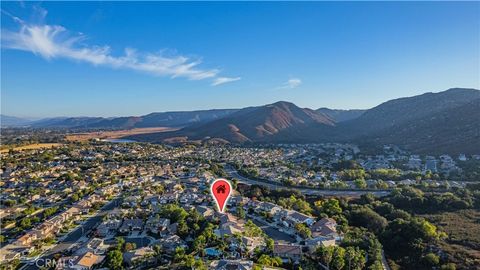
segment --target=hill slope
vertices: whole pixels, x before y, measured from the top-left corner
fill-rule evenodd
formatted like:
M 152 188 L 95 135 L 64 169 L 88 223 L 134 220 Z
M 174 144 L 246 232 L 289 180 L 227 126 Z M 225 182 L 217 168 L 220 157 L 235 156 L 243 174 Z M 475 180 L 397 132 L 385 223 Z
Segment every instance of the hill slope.
M 417 153 L 434 154 L 440 154 L 447 153 L 456 155 L 461 153 L 472 154 L 480 154 L 480 98 L 455 107 L 446 109 L 400 123 L 396 124 L 387 129 L 370 134 L 364 137 L 355 138 L 360 142 L 370 142 L 377 145 L 390 144 L 395 144 Z
M 255 142 L 277 143 L 282 142 L 294 143 L 333 142 L 353 142 L 365 146 L 373 146 L 380 147 L 384 144 L 395 144 L 417 153 L 450 153 L 454 154 L 459 153 L 476 154 L 480 153 L 479 139 L 480 125 L 480 91 L 472 89 L 462 89 L 458 88 L 436 93 L 430 93 L 388 101 L 364 112 L 356 118 L 342 121 L 337 117 L 339 123 L 326 114 L 309 109 L 302 109 L 289 102 L 280 102 L 258 107 L 250 107 L 242 109 L 223 118 L 209 122 L 205 124 L 193 125 L 174 132 L 134 136 L 130 139 L 160 142 L 170 138 L 180 137 L 184 140 L 218 138 L 236 143 Z
M 343 122 L 339 124 L 339 130 L 343 138 L 350 139 L 354 137 L 370 135 L 391 128 L 420 119 L 431 116 L 444 110 L 458 107 L 471 101 L 480 98 L 480 91 L 473 89 L 454 88 L 438 93 L 426 93 L 421 95 L 410 97 L 396 99 L 385 102 L 375 107 L 364 112 L 361 116 L 356 119 Z M 430 131 L 435 134 L 435 128 Z
M 350 120 L 355 119 L 361 116 L 366 110 L 355 109 L 349 110 L 332 109 L 326 108 L 320 108 L 316 110 L 316 111 L 324 114 L 328 116 L 337 122 L 337 123 Z
M 137 117 L 121 117 L 113 118 L 91 117 L 56 118 L 39 120 L 29 124 L 34 127 L 86 128 L 111 129 L 123 129 L 153 127 L 185 127 L 177 131 L 136 135 L 128 138 L 141 141 L 160 142 L 174 138 L 180 138 L 180 141 L 214 139 L 219 142 L 230 142 L 239 143 L 254 142 L 277 143 L 283 142 L 289 143 L 353 142 L 363 146 L 380 147 L 384 144 L 395 144 L 413 152 L 434 154 L 451 153 L 480 154 L 480 90 L 455 88 L 437 93 L 430 93 L 387 101 L 369 110 L 334 110 L 322 108 L 315 111 L 307 108 L 299 108 L 295 104 L 283 101 L 267 105 L 240 109 L 210 110 L 183 112 L 170 112 L 154 113 Z
M 3 127 L 15 127 L 28 125 L 31 121 L 32 122 L 31 120 L 18 117 L 5 115 L 1 114 L 0 117 L 0 125 Z
M 237 111 L 236 109 L 216 109 L 212 110 L 188 111 L 166 112 L 159 112 L 137 117 L 121 117 L 110 119 L 104 119 L 101 121 L 89 125 L 90 128 L 113 128 L 117 129 L 120 128 L 125 129 L 134 128 L 157 127 L 176 127 L 187 126 L 193 124 L 203 123 L 218 119 Z
M 219 109 L 217 110 L 212 110 L 168 112 L 163 112 L 153 113 L 142 116 L 120 117 L 111 118 L 93 117 L 64 117 L 44 119 L 36 121 L 30 124 L 32 127 L 43 128 L 80 128 L 103 129 L 126 129 L 135 128 L 158 127 L 178 127 L 198 123 L 203 123 L 224 117 L 225 116 L 237 111 L 236 109 Z
M 29 124 L 31 127 L 38 128 L 87 128 L 94 124 L 106 118 L 98 117 L 57 117 L 55 118 L 48 118 L 35 121 Z
M 141 135 L 133 137 L 133 139 L 148 140 L 153 140 L 160 141 L 169 137 L 185 137 L 193 139 L 220 138 L 234 143 L 253 142 L 286 141 L 295 140 L 303 141 L 302 135 L 304 134 L 302 130 L 306 129 L 313 125 L 325 126 L 330 127 L 334 126 L 334 121 L 327 116 L 323 114 L 310 109 L 303 109 L 298 107 L 292 103 L 286 102 L 277 102 L 277 103 L 256 107 L 251 107 L 245 108 L 223 118 L 200 125 L 191 126 L 175 132 L 159 134 L 150 134 L 146 136 Z

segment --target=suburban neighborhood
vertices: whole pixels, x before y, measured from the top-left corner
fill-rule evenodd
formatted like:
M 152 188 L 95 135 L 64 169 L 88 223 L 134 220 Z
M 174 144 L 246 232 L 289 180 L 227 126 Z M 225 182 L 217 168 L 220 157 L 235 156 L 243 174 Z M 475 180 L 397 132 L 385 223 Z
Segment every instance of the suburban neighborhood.
M 268 266 L 289 268 L 308 267 L 329 269 L 318 258 L 320 249 L 341 247 L 348 236 L 347 224 L 337 197 L 364 197 L 371 191 L 382 190 L 387 194 L 398 187 L 417 186 L 440 189 L 463 188 L 470 182 L 463 180 L 449 180 L 448 174 L 463 170 L 456 164 L 468 159 L 477 160 L 479 156 L 453 158 L 446 155 L 439 157 L 411 155 L 391 146 L 386 146 L 382 155 L 365 155 L 354 145 L 331 144 L 317 145 L 286 145 L 252 148 L 224 146 L 194 145 L 177 147 L 135 143 L 116 143 L 93 141 L 86 144 L 70 144 L 53 148 L 2 153 L 2 246 L 0 253 L 4 269 L 16 264 L 22 269 L 91 269 L 123 267 L 137 269 L 165 265 L 220 269 L 261 269 Z M 219 177 L 229 179 L 235 188 L 224 213 L 220 213 L 213 202 L 209 189 L 212 182 Z M 331 191 L 332 195 L 304 195 L 293 189 L 298 187 Z M 359 259 L 360 269 L 369 261 L 362 250 L 357 248 L 352 251 Z M 262 192 L 285 193 L 281 198 L 262 196 Z M 389 269 L 382 254 L 378 267 Z

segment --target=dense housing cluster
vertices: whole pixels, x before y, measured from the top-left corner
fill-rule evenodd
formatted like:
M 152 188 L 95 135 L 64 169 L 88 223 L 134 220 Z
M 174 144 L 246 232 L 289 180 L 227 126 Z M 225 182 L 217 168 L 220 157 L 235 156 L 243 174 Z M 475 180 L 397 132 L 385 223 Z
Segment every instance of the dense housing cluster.
M 158 267 L 206 269 L 266 269 L 271 266 L 289 269 L 381 269 L 416 266 L 423 268 L 440 267 L 452 270 L 457 264 L 467 267 L 477 264 L 479 258 L 471 257 L 466 262 L 448 250 L 448 235 L 425 217 L 440 211 L 459 210 L 472 211 L 479 206 L 478 184 L 468 177 L 475 174 L 467 164 L 477 162 L 478 156 L 440 157 L 420 156 L 407 153 L 394 146 L 386 146 L 383 153 L 372 155 L 365 154 L 355 145 L 338 144 L 233 146 L 229 145 L 192 145 L 174 146 L 134 143 L 110 143 L 94 142 L 62 144 L 52 148 L 3 152 L 1 162 L 2 186 L 1 203 L 2 230 L 0 256 L 4 268 L 15 266 L 31 269 L 47 268 L 66 269 L 126 268 L 145 269 Z M 209 192 L 210 185 L 217 176 L 231 180 L 235 191 L 227 206 L 227 213 L 217 212 Z

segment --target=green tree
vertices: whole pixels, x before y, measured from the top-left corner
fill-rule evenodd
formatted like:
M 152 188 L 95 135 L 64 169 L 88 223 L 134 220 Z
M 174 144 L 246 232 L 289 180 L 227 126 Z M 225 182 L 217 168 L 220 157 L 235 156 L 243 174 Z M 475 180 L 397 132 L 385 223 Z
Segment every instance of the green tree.
M 426 265 L 432 267 L 437 266 L 439 264 L 440 260 L 438 256 L 436 254 L 432 253 L 429 253 L 425 255 L 423 259 Z
M 311 237 L 312 233 L 310 229 L 303 223 L 297 223 L 296 225 L 295 223 L 295 228 L 298 233 L 305 239 L 307 239 Z
M 278 201 L 278 205 L 288 209 L 293 209 L 306 214 L 310 214 L 312 213 L 312 209 L 309 203 L 301 198 L 297 198 L 294 194 L 289 197 L 285 198 L 280 198 Z
M 177 204 L 168 204 L 164 206 L 163 206 L 160 212 L 160 216 L 170 219 L 172 223 L 179 222 L 183 220 L 185 220 L 188 215 L 188 212 Z
M 330 199 L 316 201 L 314 204 L 315 206 L 316 211 L 319 215 L 323 213 L 329 215 L 327 216 L 332 217 L 338 215 L 342 213 L 342 209 L 338 200 L 334 198 L 328 198 Z
M 244 219 L 245 219 L 246 215 L 245 210 L 244 211 L 243 207 L 239 206 L 238 205 L 236 213 L 239 218 Z
M 332 261 L 334 252 L 334 248 L 332 246 L 328 247 L 321 246 L 317 248 L 315 253 L 316 255 L 319 259 L 321 263 L 329 268 Z
M 232 185 L 232 187 L 235 191 L 237 189 L 238 185 L 238 180 L 236 179 L 232 179 L 231 183 Z
M 185 255 L 185 249 L 181 247 L 177 247 L 175 250 L 174 255 L 174 261 L 176 262 L 180 262 L 184 259 Z
M 202 260 L 199 259 L 194 261 L 196 262 L 193 265 L 193 269 L 198 270 L 207 270 L 207 267 L 205 265 Z
M 125 246 L 125 239 L 122 237 L 117 237 L 116 240 L 116 246 L 115 248 L 120 251 L 123 251 Z
M 31 221 L 31 219 L 27 217 L 25 218 L 23 218 L 20 223 L 20 228 L 22 228 L 24 230 L 30 228 L 32 226 Z
M 109 251 L 107 255 L 107 264 L 110 269 L 123 269 L 123 256 L 121 251 L 117 249 L 115 249 L 110 251 Z
M 333 258 L 331 262 L 331 268 L 337 270 L 342 270 L 345 265 L 345 259 L 344 261 L 345 255 L 345 249 L 339 246 L 335 246 L 334 249 L 333 254 Z
M 374 262 L 374 263 L 369 266 L 368 269 L 369 270 L 382 270 L 384 269 L 382 264 L 381 261 L 377 261 L 379 260 L 375 261 Z
M 272 253 L 274 248 L 274 241 L 273 239 L 269 237 L 265 237 L 266 250 L 268 253 Z
M 183 259 L 183 261 L 185 265 L 186 266 L 191 268 L 194 269 L 193 266 L 194 268 L 195 262 L 195 257 L 194 259 L 193 255 L 189 254 L 190 255 L 186 255 Z
M 386 219 L 371 209 L 367 207 L 362 207 L 351 211 L 350 218 L 349 220 L 351 225 L 364 227 L 373 232 L 377 234 L 382 233 L 388 223 Z
M 376 184 L 376 187 L 379 189 L 388 189 L 389 187 L 389 186 L 386 182 L 382 180 L 378 180 Z
M 379 262 L 381 266 L 382 256 L 382 248 L 383 248 L 380 242 L 377 238 L 373 237 L 370 237 L 368 241 L 368 254 L 369 262 L 370 266 L 371 266 Z M 383 270 L 383 265 L 382 268 Z
M 200 235 L 194 240 L 193 245 L 193 250 L 198 253 L 201 253 L 203 256 L 203 252 L 206 244 L 206 240 L 204 235 Z
M 453 263 L 448 263 L 443 265 L 439 268 L 442 270 L 456 270 L 456 265 Z
M 358 179 L 354 180 L 354 183 L 357 188 L 359 188 L 363 189 L 367 187 L 367 184 L 365 180 L 363 179 Z
M 245 228 L 244 232 L 244 235 L 250 237 L 258 237 L 263 235 L 263 230 L 256 225 L 250 220 L 249 220 L 245 223 L 244 228 Z
M 341 176 L 343 180 L 350 181 L 352 181 L 356 179 L 364 179 L 366 175 L 364 169 L 348 169 L 350 170 L 345 170 L 340 173 Z
M 194 264 L 193 269 L 198 270 L 207 270 L 207 268 L 202 260 L 198 259 L 196 259 Z
M 353 270 L 359 270 L 364 269 L 366 262 L 365 252 L 358 247 L 354 247 L 350 246 L 345 248 L 345 261 L 346 269 Z
M 44 218 L 47 218 L 51 216 L 58 211 L 58 207 L 50 207 L 52 208 L 48 208 L 44 210 L 43 215 Z
M 184 238 L 188 236 L 189 232 L 189 229 L 187 224 L 185 220 L 181 220 L 178 222 L 177 229 L 177 233 L 180 237 Z
M 257 263 L 266 266 L 274 266 L 272 267 L 280 266 L 282 262 L 281 258 L 277 257 L 271 257 L 265 254 L 262 254 L 257 261 Z
M 16 201 L 14 200 L 9 199 L 4 201 L 3 200 L 3 204 L 8 207 L 10 207 L 16 204 Z

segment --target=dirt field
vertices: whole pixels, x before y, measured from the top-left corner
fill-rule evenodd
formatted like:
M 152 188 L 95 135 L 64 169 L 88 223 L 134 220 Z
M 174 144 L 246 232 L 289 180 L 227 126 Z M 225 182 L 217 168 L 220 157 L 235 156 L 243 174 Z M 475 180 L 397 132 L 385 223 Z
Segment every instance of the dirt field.
M 12 149 L 17 151 L 24 150 L 28 150 L 45 148 L 49 148 L 56 147 L 61 145 L 63 144 L 57 143 L 40 143 L 36 144 L 33 144 L 15 147 Z M 7 149 L 2 149 L 1 148 L 0 153 L 4 153 L 9 151 L 11 149 L 5 148 Z
M 117 139 L 125 136 L 141 134 L 145 134 L 158 132 L 162 132 L 178 130 L 174 128 L 162 127 L 156 127 L 154 128 L 138 128 L 126 130 L 108 131 L 93 132 L 85 133 L 78 133 L 65 136 L 67 141 L 85 141 L 96 138 L 99 139 Z

